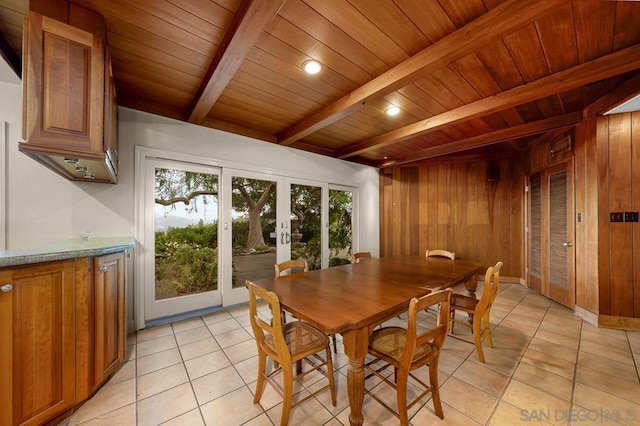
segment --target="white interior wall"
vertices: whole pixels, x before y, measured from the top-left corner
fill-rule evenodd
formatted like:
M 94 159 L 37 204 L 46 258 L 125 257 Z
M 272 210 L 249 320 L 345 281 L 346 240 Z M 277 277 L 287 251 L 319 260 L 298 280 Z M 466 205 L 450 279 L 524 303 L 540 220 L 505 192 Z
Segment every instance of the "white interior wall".
M 7 249 L 27 248 L 56 242 L 80 236 L 80 232 L 88 232 L 94 236 L 133 236 L 133 148 L 122 147 L 131 153 L 131 158 L 127 158 L 123 161 L 121 185 L 70 182 L 18 151 L 18 141 L 22 140 L 22 114 L 21 86 L 0 81 L 0 120 L 9 122 L 9 134 L 7 152 L 6 212 L 7 230 Z
M 8 249 L 32 247 L 80 236 L 85 231 L 94 236 L 134 236 L 134 147 L 138 145 L 245 165 L 249 169 L 266 167 L 279 174 L 327 180 L 332 183 L 348 184 L 360 187 L 359 248 L 379 254 L 378 177 L 376 169 L 251 139 L 125 108 L 119 108 L 119 154 L 120 160 L 119 181 L 117 185 L 68 181 L 18 151 L 18 141 L 22 140 L 21 133 L 21 86 L 0 81 L 0 120 L 8 122 L 9 132 L 7 152 L 6 212 Z

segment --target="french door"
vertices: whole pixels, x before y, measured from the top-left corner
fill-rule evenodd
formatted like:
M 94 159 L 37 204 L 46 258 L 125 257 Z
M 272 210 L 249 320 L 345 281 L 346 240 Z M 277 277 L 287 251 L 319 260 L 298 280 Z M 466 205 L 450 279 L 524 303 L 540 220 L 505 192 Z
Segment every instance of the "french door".
M 575 303 L 575 254 L 573 245 L 574 237 L 573 217 L 574 213 L 573 186 L 573 177 L 570 163 L 563 163 L 530 176 L 529 181 L 529 233 L 528 280 L 530 287 L 558 302 L 572 308 Z

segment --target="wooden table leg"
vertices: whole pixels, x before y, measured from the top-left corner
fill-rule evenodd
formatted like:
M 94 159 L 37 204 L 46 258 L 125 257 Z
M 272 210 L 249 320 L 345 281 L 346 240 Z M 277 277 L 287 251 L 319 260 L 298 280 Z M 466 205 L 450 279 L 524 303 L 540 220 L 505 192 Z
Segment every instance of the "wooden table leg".
M 349 417 L 350 425 L 362 425 L 364 420 L 362 413 L 362 408 L 364 397 L 365 382 L 364 363 L 364 359 L 367 353 L 369 332 L 367 326 L 366 328 L 355 330 L 351 330 L 343 334 L 343 341 L 345 348 L 345 352 L 349 359 L 349 368 L 347 374 L 348 395 L 350 407 L 350 413 Z
M 474 274 L 471 279 L 468 280 L 464 283 L 467 290 L 470 296 L 476 298 L 475 293 L 477 289 L 477 276 L 478 275 Z

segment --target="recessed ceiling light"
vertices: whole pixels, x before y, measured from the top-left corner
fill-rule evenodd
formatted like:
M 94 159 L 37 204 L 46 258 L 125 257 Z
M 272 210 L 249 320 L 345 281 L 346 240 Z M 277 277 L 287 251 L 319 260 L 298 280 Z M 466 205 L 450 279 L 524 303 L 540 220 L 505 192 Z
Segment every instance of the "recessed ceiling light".
M 390 116 L 394 116 L 400 113 L 400 108 L 396 106 L 390 106 L 392 107 L 388 107 L 385 111 L 386 114 Z
M 311 74 L 316 74 L 320 72 L 322 68 L 322 64 L 319 62 L 315 60 L 307 60 L 302 64 L 302 68 L 306 73 Z

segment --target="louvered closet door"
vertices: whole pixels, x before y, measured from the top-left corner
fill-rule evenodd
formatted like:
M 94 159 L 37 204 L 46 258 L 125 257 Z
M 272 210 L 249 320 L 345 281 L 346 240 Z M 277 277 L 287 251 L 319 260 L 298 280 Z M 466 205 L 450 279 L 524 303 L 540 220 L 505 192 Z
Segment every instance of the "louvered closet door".
M 573 210 L 573 179 L 570 163 L 564 163 L 529 176 L 528 221 L 528 270 L 527 280 L 529 287 L 569 307 L 573 307 L 575 303 L 574 241 Z
M 545 207 L 545 220 L 543 224 L 543 271 L 543 287 L 542 292 L 554 300 L 569 307 L 573 307 L 575 302 L 574 246 L 573 211 L 573 183 L 570 165 L 565 163 L 546 170 L 543 174 L 543 196 Z
M 529 223 L 528 230 L 529 234 L 528 273 L 528 286 L 539 292 L 542 292 L 542 282 L 543 278 L 542 267 L 542 219 L 543 215 L 542 204 L 542 177 L 541 173 L 537 173 L 529 177 Z

